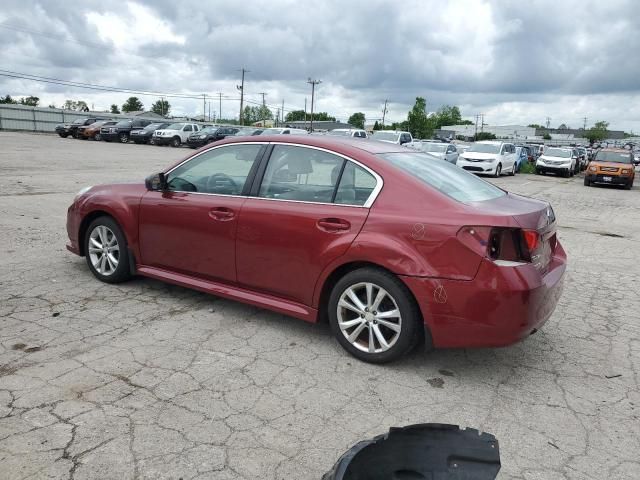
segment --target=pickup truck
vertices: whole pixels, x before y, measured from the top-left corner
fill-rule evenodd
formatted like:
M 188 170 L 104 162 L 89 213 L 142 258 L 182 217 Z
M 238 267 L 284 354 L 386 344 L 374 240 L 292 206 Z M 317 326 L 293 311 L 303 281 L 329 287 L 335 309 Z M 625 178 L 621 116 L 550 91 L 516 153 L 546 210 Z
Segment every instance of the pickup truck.
M 137 118 L 120 121 L 114 125 L 100 128 L 100 133 L 102 140 L 108 142 L 115 140 L 125 144 L 129 142 L 132 129 L 139 128 L 144 128 L 153 121 Z
M 385 130 L 378 130 L 373 132 L 371 138 L 375 140 L 402 145 L 413 144 L 413 138 L 410 132 L 399 131 Z
M 200 125 L 193 123 L 180 122 L 178 123 L 174 123 L 163 129 L 156 130 L 153 135 L 153 143 L 156 145 L 165 145 L 169 144 L 173 147 L 180 147 L 182 143 L 186 143 L 190 135 L 200 131 Z

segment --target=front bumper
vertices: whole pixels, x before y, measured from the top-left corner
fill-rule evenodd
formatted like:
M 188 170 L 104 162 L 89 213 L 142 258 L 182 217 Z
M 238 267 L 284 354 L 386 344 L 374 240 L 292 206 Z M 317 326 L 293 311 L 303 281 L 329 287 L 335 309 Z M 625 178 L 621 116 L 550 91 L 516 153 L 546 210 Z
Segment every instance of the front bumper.
M 515 267 L 498 266 L 484 259 L 474 280 L 462 281 L 416 277 L 401 277 L 415 296 L 431 334 L 434 347 L 443 348 L 502 347 L 518 342 L 536 331 L 550 318 L 562 294 L 566 262 L 566 255 L 559 242 L 546 272 L 542 274 L 529 264 Z
M 571 164 L 562 164 L 558 165 L 544 164 L 536 163 L 536 170 L 541 172 L 558 173 L 571 173 Z
M 592 183 L 598 183 L 614 185 L 628 185 L 631 181 L 632 177 L 628 176 L 614 175 L 608 175 L 605 173 L 600 173 L 596 174 L 589 174 L 585 176 L 585 179 Z M 605 178 L 609 178 L 611 180 L 605 180 Z
M 173 137 L 168 137 L 154 136 L 154 143 L 157 145 L 167 145 L 171 142 L 172 138 Z
M 458 159 L 456 165 L 464 169 L 473 173 L 480 174 L 495 174 L 497 166 L 497 163 L 493 162 L 487 162 L 483 161 L 477 162 L 471 162 L 466 160 Z
M 188 138 L 186 144 L 190 147 L 195 148 L 199 148 L 207 144 L 206 140 Z
M 114 133 L 108 132 L 110 133 L 101 133 L 101 136 L 102 140 L 107 141 L 114 141 L 118 140 L 118 132 Z
M 66 246 L 67 250 L 77 255 L 82 255 L 80 247 L 80 242 L 78 237 L 78 233 L 80 230 L 81 217 L 75 201 L 69 207 L 67 213 L 67 218 L 66 227 L 69 240 Z

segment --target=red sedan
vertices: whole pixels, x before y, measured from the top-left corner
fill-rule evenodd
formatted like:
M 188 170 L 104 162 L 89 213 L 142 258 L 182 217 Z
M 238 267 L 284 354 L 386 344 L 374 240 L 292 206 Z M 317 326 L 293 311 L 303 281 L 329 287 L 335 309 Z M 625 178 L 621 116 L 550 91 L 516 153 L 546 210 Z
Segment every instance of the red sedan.
M 229 139 L 205 148 L 142 183 L 101 185 L 81 190 L 67 212 L 68 250 L 85 257 L 90 270 L 100 281 L 115 283 L 142 275 L 280 312 L 313 323 L 327 318 L 338 341 L 352 355 L 369 362 L 388 362 L 406 353 L 421 340 L 434 347 L 492 347 L 513 344 L 534 332 L 550 317 L 560 297 L 567 258 L 556 236 L 556 219 L 548 203 L 511 194 L 451 164 L 398 145 L 358 139 L 310 136 L 272 136 Z

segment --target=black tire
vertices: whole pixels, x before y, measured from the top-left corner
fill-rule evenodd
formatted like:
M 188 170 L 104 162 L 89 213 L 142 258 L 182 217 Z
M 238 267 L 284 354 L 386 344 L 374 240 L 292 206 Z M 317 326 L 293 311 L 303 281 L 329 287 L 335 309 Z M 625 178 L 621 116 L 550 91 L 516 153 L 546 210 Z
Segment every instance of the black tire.
M 625 188 L 627 190 L 631 190 L 633 186 L 633 180 L 629 182 L 625 185 L 624 189 Z
M 101 135 L 100 133 L 96 133 L 95 137 L 94 135 L 94 140 L 97 141 L 101 141 L 102 139 Z
M 126 133 L 120 133 L 118 136 L 118 138 L 119 142 L 125 144 L 129 143 L 129 135 Z
M 543 172 L 542 173 L 541 169 L 536 168 L 535 174 L 536 173 L 537 175 L 541 175 Z
M 62 138 L 67 138 L 68 134 L 60 133 L 59 132 L 59 136 Z
M 493 176 L 495 178 L 496 178 L 500 177 L 502 170 L 502 166 L 500 162 L 496 168 L 496 171 Z
M 149 139 L 148 143 L 151 145 L 155 145 L 156 142 L 155 141 L 153 137 L 153 136 Z
M 112 217 L 106 216 L 101 216 L 92 221 L 86 231 L 84 241 L 84 249 L 86 260 L 90 270 L 96 278 L 105 283 L 118 283 L 123 282 L 131 278 L 128 252 L 126 239 L 121 229 L 117 223 Z M 92 233 L 98 227 L 105 227 L 112 232 L 116 239 L 118 248 L 117 253 L 112 251 L 112 256 L 115 256 L 117 260 L 117 266 L 111 273 L 105 274 L 98 271 L 94 265 L 95 258 L 90 254 L 90 240 Z
M 509 173 L 509 176 L 514 176 L 516 175 L 516 171 L 517 167 L 516 163 L 514 163 L 512 169 Z
M 333 288 L 328 303 L 328 313 L 330 325 L 334 335 L 343 348 L 353 356 L 365 362 L 380 364 L 390 362 L 399 358 L 406 354 L 423 339 L 424 329 L 420 312 L 408 288 L 394 275 L 383 270 L 367 267 L 350 272 L 340 279 Z M 361 325 L 355 325 L 352 330 L 347 330 L 344 334 L 339 325 L 338 312 L 340 298 L 348 289 L 364 283 L 370 283 L 385 290 L 391 298 L 386 297 L 380 306 L 386 302 L 391 306 L 395 300 L 395 306 L 385 308 L 397 308 L 400 313 L 400 330 L 393 339 L 387 338 L 392 344 L 388 349 L 378 352 L 370 352 L 361 350 L 352 344 L 345 335 L 354 333 Z M 380 329 L 385 325 L 378 324 L 376 318 L 372 317 L 375 312 L 366 310 L 372 318 L 361 317 L 364 324 L 354 342 L 365 348 L 359 341 L 364 334 L 367 339 L 373 324 L 378 325 L 377 329 L 393 337 L 393 330 L 386 328 Z M 345 311 L 355 319 L 359 319 L 359 315 L 345 308 Z M 373 344 L 378 343 L 379 350 L 383 348 L 377 337 Z
M 588 186 L 587 187 L 591 186 L 591 183 L 589 179 L 585 177 L 584 180 L 584 186 Z
M 181 146 L 181 141 L 180 137 L 176 136 L 171 139 L 171 143 L 170 143 L 172 147 L 176 147 L 176 148 Z

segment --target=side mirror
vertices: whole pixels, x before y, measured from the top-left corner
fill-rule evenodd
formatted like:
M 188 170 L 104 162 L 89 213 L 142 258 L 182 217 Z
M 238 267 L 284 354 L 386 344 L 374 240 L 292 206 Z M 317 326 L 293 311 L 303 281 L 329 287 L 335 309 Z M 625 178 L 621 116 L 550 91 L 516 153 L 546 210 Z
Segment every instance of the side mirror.
M 166 177 L 164 171 L 159 173 L 148 176 L 145 180 L 145 185 L 147 190 L 154 191 L 164 191 L 168 189 Z

